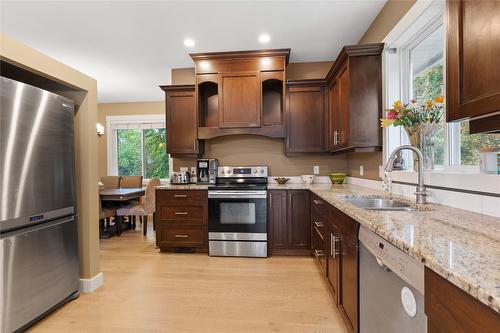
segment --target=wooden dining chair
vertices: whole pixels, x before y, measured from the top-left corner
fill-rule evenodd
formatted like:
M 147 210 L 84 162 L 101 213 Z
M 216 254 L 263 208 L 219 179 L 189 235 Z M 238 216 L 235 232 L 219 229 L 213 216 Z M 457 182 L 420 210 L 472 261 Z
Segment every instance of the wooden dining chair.
M 121 188 L 140 188 L 142 187 L 143 177 L 144 176 L 121 176 L 120 185 Z
M 117 216 L 143 216 L 143 235 L 147 235 L 147 229 L 148 215 L 153 215 L 153 227 L 155 228 L 156 217 L 155 204 L 155 188 L 161 184 L 160 179 L 155 177 L 155 178 L 150 179 L 146 187 L 144 199 L 144 202 L 142 203 L 136 201 L 128 204 L 122 207 L 117 210 Z
M 101 178 L 101 182 L 103 185 L 104 189 L 113 189 L 120 188 L 120 186 L 121 176 L 102 176 Z
M 103 208 L 101 199 L 99 196 L 99 214 L 100 212 L 99 220 L 99 224 L 101 235 L 106 227 L 107 230 L 109 227 L 110 222 L 110 218 L 116 216 L 116 211 L 118 210 L 114 207 L 104 207 Z M 116 225 L 116 229 L 120 226 Z
M 143 178 L 143 176 L 121 176 L 120 184 L 120 188 L 142 188 Z M 129 216 L 128 219 L 130 228 L 135 228 L 136 221 L 136 217 L 134 216 Z M 142 216 L 140 216 L 140 221 L 142 224 Z M 141 199 L 137 199 L 134 201 L 142 201 Z

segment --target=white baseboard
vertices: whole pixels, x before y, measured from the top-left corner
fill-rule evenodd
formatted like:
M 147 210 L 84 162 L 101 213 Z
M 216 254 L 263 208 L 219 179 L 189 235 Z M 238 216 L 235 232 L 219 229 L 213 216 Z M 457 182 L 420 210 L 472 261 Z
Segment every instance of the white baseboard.
M 80 292 L 86 293 L 90 293 L 94 291 L 103 285 L 103 273 L 101 272 L 92 278 L 88 279 L 80 279 Z

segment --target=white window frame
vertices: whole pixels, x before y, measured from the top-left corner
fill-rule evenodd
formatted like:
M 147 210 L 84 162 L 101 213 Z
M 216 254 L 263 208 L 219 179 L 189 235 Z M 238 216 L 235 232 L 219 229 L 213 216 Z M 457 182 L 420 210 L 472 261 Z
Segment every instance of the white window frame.
M 383 108 L 390 108 L 393 102 L 398 99 L 406 101 L 410 98 L 407 96 L 409 80 L 401 70 L 403 62 L 409 59 L 401 54 L 404 49 L 409 46 L 412 41 L 419 40 L 437 27 L 436 21 L 441 19 L 446 27 L 445 4 L 443 0 L 418 0 L 402 19 L 396 25 L 383 41 L 386 44 L 382 59 L 383 73 Z M 450 145 L 459 143 L 459 123 L 447 124 L 445 152 L 445 167 L 430 171 L 425 171 L 425 184 L 431 185 L 456 188 L 483 192 L 500 193 L 500 179 L 497 175 L 483 174 L 479 173 L 479 166 L 459 166 L 460 154 L 454 154 L 454 149 Z M 391 126 L 383 130 L 383 164 L 379 170 L 379 176 L 383 178 L 385 164 L 391 152 L 397 147 L 403 144 L 408 144 L 403 128 Z M 417 183 L 417 173 L 411 170 L 393 172 L 391 176 L 392 180 L 411 183 Z M 443 51 L 444 60 L 446 58 L 446 47 Z M 412 157 L 405 159 L 411 161 Z
M 149 114 L 147 115 L 131 115 L 109 116 L 106 117 L 107 148 L 107 169 L 108 175 L 118 175 L 118 162 L 117 131 L 114 127 L 121 125 L 128 125 L 130 129 L 136 128 L 137 129 L 144 129 L 147 124 L 162 124 L 165 128 L 165 119 L 164 115 L 158 114 Z M 168 181 L 173 167 L 173 159 L 169 154 L 169 173 L 166 179 L 162 179 L 162 181 Z M 144 161 L 143 133 L 141 130 L 141 160 Z M 142 167 L 142 173 L 144 176 L 144 163 L 141 163 Z M 146 182 L 149 179 L 143 178 Z M 154 129 L 158 127 L 150 127 Z

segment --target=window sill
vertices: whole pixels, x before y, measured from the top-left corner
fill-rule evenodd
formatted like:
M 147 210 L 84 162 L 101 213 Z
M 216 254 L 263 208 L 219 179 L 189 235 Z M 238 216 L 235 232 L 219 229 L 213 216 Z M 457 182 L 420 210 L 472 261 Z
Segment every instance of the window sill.
M 424 171 L 424 183 L 427 185 L 464 190 L 488 193 L 500 194 L 500 175 L 494 174 L 485 174 L 470 170 L 447 170 L 444 169 L 440 170 Z M 418 173 L 414 171 L 392 171 L 390 177 L 392 181 L 399 182 L 416 184 L 418 181 Z M 383 178 L 383 168 L 381 168 L 380 177 Z

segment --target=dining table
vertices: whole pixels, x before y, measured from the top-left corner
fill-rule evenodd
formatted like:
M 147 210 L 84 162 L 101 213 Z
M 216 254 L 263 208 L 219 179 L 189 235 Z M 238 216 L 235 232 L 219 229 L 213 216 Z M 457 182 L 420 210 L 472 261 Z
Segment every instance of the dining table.
M 99 191 L 101 201 L 106 202 L 116 202 L 117 204 L 124 203 L 130 200 L 137 199 L 145 195 L 145 188 L 109 188 L 107 189 L 103 189 Z M 116 231 L 116 235 L 119 236 L 121 235 L 122 227 L 122 216 L 116 216 L 115 219 Z

